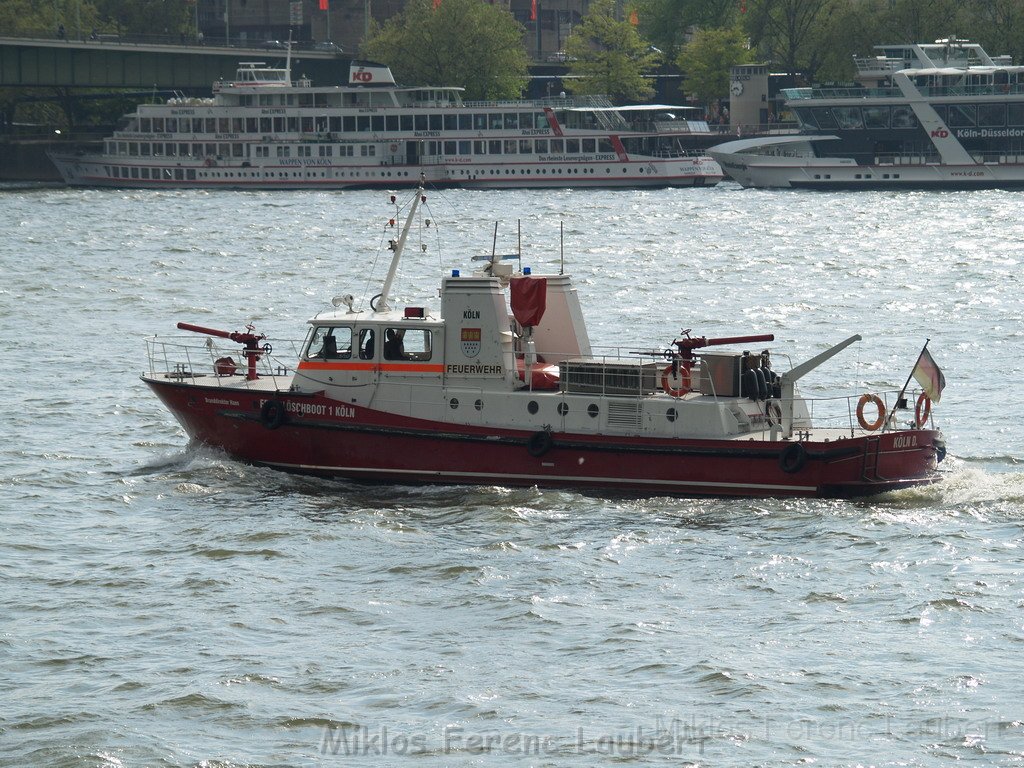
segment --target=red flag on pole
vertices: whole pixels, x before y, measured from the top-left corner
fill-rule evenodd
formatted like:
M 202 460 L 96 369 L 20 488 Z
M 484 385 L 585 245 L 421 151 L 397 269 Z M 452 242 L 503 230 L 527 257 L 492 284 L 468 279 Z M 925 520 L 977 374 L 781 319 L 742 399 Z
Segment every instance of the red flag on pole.
M 327 11 L 329 8 L 329 0 L 319 0 L 319 10 L 323 11 Z
M 530 21 L 537 21 L 537 0 L 531 0 L 530 16 L 529 17 Z
M 441 0 L 433 0 L 433 10 L 435 10 L 436 11 L 439 7 L 441 3 Z

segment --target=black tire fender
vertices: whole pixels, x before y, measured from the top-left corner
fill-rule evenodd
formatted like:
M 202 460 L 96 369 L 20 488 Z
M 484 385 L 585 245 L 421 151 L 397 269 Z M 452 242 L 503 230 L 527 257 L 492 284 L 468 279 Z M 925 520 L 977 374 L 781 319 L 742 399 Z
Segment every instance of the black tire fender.
M 553 445 L 553 439 L 551 433 L 546 430 L 542 430 L 535 433 L 527 440 L 527 450 L 530 455 L 536 458 L 540 457 L 547 453 Z
M 801 443 L 791 443 L 779 453 L 779 466 L 782 471 L 788 474 L 793 474 L 798 472 L 805 466 L 807 458 L 807 451 Z
M 262 406 L 260 412 L 260 421 L 267 430 L 272 430 L 276 429 L 284 424 L 286 417 L 286 410 L 283 402 L 276 399 L 272 399 L 266 401 Z

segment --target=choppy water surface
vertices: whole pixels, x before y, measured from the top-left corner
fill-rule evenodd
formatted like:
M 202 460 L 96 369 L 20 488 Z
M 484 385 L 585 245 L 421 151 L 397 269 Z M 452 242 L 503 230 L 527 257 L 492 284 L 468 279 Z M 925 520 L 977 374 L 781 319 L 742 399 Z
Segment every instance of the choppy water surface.
M 1019 689 L 1024 641 L 1022 348 L 1024 225 L 1015 193 L 816 194 L 748 191 L 726 184 L 713 190 L 433 193 L 424 245 L 405 265 L 396 291 L 400 302 L 433 301 L 440 273 L 490 250 L 494 219 L 501 219 L 498 250 L 514 251 L 517 218 L 522 220 L 525 263 L 540 269 L 558 263 L 559 222 L 564 222 L 566 269 L 577 276 L 594 343 L 664 347 L 684 327 L 704 336 L 773 332 L 799 361 L 858 331 L 866 338 L 803 384 L 811 394 L 900 386 L 927 336 L 949 384 L 936 413 L 952 453 L 942 485 L 863 501 L 628 499 L 533 489 L 363 486 L 298 478 L 234 463 L 216 452 L 188 449 L 182 432 L 141 383 L 145 334 L 172 334 L 178 320 L 238 330 L 249 320 L 275 337 L 302 337 L 304 320 L 339 293 L 375 294 L 386 265 L 377 251 L 390 210 L 384 193 L 180 193 L 20 190 L 0 194 L 0 316 L 8 349 L 2 372 L 6 405 L 0 468 L 0 766 L 626 765 L 668 762 L 711 766 L 1019 764 L 1024 761 L 1024 710 Z

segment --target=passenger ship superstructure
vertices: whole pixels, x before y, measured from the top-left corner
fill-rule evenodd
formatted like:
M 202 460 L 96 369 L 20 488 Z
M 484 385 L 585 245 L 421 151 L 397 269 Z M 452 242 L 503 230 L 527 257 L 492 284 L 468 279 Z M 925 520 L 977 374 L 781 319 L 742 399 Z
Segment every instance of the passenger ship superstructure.
M 683 144 L 687 134 L 709 131 L 706 122 L 676 117 L 685 108 L 660 105 L 613 106 L 605 97 L 540 99 L 531 101 L 463 102 L 458 87 L 398 87 L 387 66 L 352 62 L 347 86 L 314 87 L 308 79 L 291 80 L 290 51 L 285 68 L 271 68 L 257 62 L 241 62 L 234 81 L 214 83 L 212 98 L 174 98 L 163 104 L 138 105 L 97 153 L 50 153 L 68 185 L 156 188 L 233 188 L 272 189 L 417 186 L 422 175 L 432 185 L 486 188 L 541 187 L 613 187 L 714 185 L 723 178 L 721 169 L 713 159 L 691 153 Z
M 710 148 L 709 152 L 732 178 L 747 187 L 787 187 L 829 189 L 907 188 L 1024 188 L 1024 66 L 1013 66 L 1008 56 L 990 57 L 980 45 L 950 38 L 929 44 L 876 46 L 878 57 L 855 58 L 857 73 L 856 85 L 785 89 L 786 104 L 801 126 L 801 134 L 736 140 Z

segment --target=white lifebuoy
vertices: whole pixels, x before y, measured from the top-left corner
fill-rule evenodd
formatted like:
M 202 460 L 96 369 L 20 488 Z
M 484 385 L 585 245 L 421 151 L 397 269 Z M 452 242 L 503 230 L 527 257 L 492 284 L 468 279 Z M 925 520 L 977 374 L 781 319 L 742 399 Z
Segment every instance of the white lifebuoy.
M 393 143 L 389 145 L 389 148 L 390 152 L 394 153 L 398 151 L 399 147 L 397 143 Z

